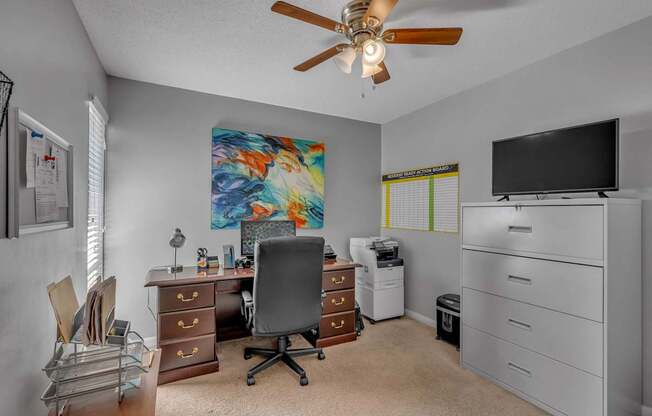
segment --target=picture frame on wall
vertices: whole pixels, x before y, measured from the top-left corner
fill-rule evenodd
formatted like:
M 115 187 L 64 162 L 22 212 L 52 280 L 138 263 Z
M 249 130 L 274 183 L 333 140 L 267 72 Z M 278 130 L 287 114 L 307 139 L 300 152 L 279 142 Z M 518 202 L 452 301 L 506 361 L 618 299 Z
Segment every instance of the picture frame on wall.
M 74 227 L 73 166 L 74 149 L 72 144 L 20 108 L 10 108 L 7 127 L 9 136 L 7 147 L 7 227 L 6 234 L 8 239 L 43 232 L 67 229 Z

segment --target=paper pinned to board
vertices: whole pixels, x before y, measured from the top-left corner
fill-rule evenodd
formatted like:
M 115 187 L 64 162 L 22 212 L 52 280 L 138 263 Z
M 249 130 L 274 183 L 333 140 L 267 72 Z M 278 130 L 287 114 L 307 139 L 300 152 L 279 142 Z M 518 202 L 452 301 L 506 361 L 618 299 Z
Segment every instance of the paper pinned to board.
M 45 160 L 40 156 L 36 161 L 36 180 L 35 193 L 36 215 L 36 222 L 39 223 L 54 221 L 58 219 L 57 195 L 56 166 L 56 160 Z
M 53 144 L 51 150 L 51 156 L 55 157 L 56 171 L 56 203 L 57 207 L 62 208 L 69 207 L 67 175 L 67 160 L 66 151 L 58 145 Z
M 45 155 L 45 138 L 43 134 L 33 130 L 26 128 L 26 134 L 27 138 L 26 143 L 26 158 L 25 162 L 26 184 L 26 188 L 34 188 L 36 181 L 36 175 L 37 161 Z

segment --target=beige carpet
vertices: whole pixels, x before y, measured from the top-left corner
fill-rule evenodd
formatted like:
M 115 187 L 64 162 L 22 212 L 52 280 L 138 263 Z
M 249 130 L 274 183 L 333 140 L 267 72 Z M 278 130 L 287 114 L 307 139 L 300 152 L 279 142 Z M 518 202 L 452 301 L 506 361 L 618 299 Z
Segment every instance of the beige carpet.
M 356 342 L 325 348 L 326 360 L 320 361 L 315 357 L 302 357 L 297 360 L 307 371 L 310 384 L 304 387 L 299 386 L 298 378 L 287 366 L 278 364 L 256 376 L 256 385 L 249 387 L 245 382 L 247 369 L 263 359 L 257 356 L 246 362 L 242 357 L 244 345 L 268 346 L 269 341 L 265 339 L 245 339 L 221 344 L 219 354 L 221 365 L 220 372 L 172 383 L 158 388 L 157 416 L 197 416 L 201 415 L 256 416 L 318 416 L 335 415 L 339 416 L 432 415 L 514 416 L 543 415 L 544 413 L 512 394 L 458 366 L 458 353 L 454 347 L 435 340 L 433 329 L 407 318 L 370 324 Z M 294 338 L 293 347 L 309 346 L 302 338 Z

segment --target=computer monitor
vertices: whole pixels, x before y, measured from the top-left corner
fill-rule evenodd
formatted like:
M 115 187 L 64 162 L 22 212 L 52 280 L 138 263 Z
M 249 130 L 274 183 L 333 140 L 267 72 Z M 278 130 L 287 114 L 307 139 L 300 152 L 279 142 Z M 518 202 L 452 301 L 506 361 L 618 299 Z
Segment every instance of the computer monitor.
M 241 255 L 253 258 L 254 256 L 256 242 L 265 239 L 273 237 L 296 236 L 296 226 L 295 221 L 287 221 L 280 220 L 276 221 L 241 221 Z

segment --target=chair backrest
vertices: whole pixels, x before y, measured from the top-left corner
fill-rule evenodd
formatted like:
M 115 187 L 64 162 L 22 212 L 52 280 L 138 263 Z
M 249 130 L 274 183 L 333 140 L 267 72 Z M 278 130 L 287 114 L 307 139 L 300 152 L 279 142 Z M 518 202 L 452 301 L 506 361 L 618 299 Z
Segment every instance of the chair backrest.
M 255 252 L 254 307 L 254 334 L 259 335 L 275 336 L 300 333 L 318 326 L 321 316 L 321 298 L 323 263 L 324 238 L 319 237 L 277 237 L 263 240 L 257 244 Z

